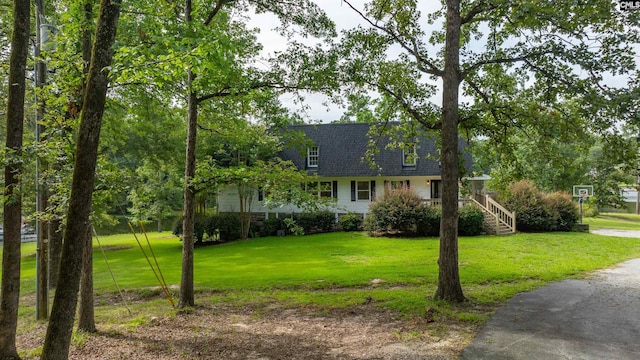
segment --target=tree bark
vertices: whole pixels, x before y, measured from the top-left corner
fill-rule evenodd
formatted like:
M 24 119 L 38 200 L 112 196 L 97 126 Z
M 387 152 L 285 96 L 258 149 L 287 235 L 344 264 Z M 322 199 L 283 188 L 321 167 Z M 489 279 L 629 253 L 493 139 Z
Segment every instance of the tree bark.
M 22 154 L 26 66 L 29 42 L 30 16 L 30 0 L 14 0 L 14 14 L 13 35 L 11 45 L 6 130 L 6 148 L 8 161 L 5 166 L 4 211 L 3 228 L 4 232 L 2 264 L 2 278 L 0 286 L 0 359 L 19 359 L 15 345 L 20 291 L 21 232 L 22 218 L 21 220 L 22 202 L 20 190 L 22 167 L 20 158 Z
M 78 137 L 70 198 L 58 279 L 50 320 L 48 325 L 41 359 L 67 359 L 77 302 L 83 253 L 86 241 L 86 235 L 90 225 L 89 219 L 95 176 L 99 138 L 108 84 L 108 67 L 111 63 L 120 8 L 121 0 L 102 0 L 100 10 L 88 79 L 84 99 L 81 122 Z
M 61 253 L 63 240 L 63 232 L 61 219 L 56 217 L 49 222 L 49 288 L 52 289 L 56 288 Z
M 458 261 L 458 195 L 459 191 L 458 138 L 458 124 L 459 116 L 458 109 L 459 87 L 461 80 L 459 62 L 461 18 L 460 17 L 460 0 L 447 0 L 445 59 L 443 82 L 442 120 L 442 149 L 441 153 L 442 171 L 442 209 L 440 243 L 438 286 L 434 298 L 454 302 L 461 302 L 465 300 L 460 283 Z
M 95 326 L 94 305 L 93 276 L 93 258 L 92 235 L 92 226 L 89 225 L 85 241 L 86 241 L 82 261 L 82 273 L 80 283 L 79 317 L 77 326 L 78 330 L 90 333 L 97 331 Z
M 195 175 L 195 155 L 197 123 L 197 100 L 195 91 L 190 90 L 188 101 L 188 125 L 186 149 L 185 179 L 184 194 L 183 239 L 182 262 L 179 308 L 183 308 L 187 306 L 192 306 L 195 304 L 194 293 L 194 230 L 195 208 L 195 190 L 191 184 L 191 182 Z M 188 86 L 192 84 L 194 77 L 192 72 L 188 70 Z
M 86 246 L 83 253 L 81 282 L 80 289 L 80 301 L 78 325 L 78 330 L 86 332 L 96 332 L 94 306 L 93 281 L 93 258 L 92 235 L 92 226 L 90 225 L 86 234 Z M 83 60 L 85 64 L 83 71 L 84 76 L 88 73 L 91 60 L 91 43 L 92 37 L 91 30 L 91 23 L 93 20 L 93 7 L 92 0 L 84 2 L 84 11 L 82 43 L 82 50 Z M 83 80 L 83 91 L 87 84 Z M 85 102 L 82 98 L 80 102 Z
M 195 175 L 195 158 L 197 126 L 197 94 L 192 88 L 195 77 L 191 70 L 187 70 L 188 106 L 186 153 L 184 195 L 183 230 L 182 269 L 181 273 L 180 296 L 178 307 L 182 308 L 195 305 L 194 294 L 194 231 L 195 209 L 195 190 L 192 185 L 191 182 Z M 189 24 L 192 20 L 192 0 L 185 0 L 185 21 Z
M 82 25 L 83 29 L 82 40 L 83 76 L 81 94 L 79 102 L 74 104 L 77 108 L 82 108 L 84 92 L 86 88 L 86 78 L 88 74 L 91 60 L 92 37 L 93 7 L 93 0 L 85 0 L 84 7 L 84 17 Z M 50 239 L 49 244 L 49 265 L 50 269 L 49 274 L 49 284 L 50 288 L 55 288 L 57 283 L 57 278 L 61 253 L 62 249 L 63 237 L 62 221 L 58 218 L 53 218 L 50 223 L 49 234 Z M 67 112 L 67 120 L 76 117 L 73 112 Z M 60 164 L 56 164 L 55 167 L 60 167 Z

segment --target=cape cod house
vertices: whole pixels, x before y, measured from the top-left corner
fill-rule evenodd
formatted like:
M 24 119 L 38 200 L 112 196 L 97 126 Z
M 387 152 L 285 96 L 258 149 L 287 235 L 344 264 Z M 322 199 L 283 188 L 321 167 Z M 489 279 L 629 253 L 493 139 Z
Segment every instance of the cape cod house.
M 289 130 L 302 132 L 309 141 L 306 151 L 292 148 L 284 150 L 281 154 L 282 159 L 291 161 L 300 169 L 305 169 L 310 174 L 317 174 L 318 184 L 308 184 L 307 189 L 317 192 L 318 196 L 334 198 L 336 202 L 335 208 L 331 209 L 337 216 L 342 213 L 351 212 L 366 214 L 371 203 L 391 187 L 404 186 L 411 188 L 427 202 L 438 205 L 441 194 L 441 168 L 438 159 L 438 148 L 433 138 L 421 137 L 416 140 L 416 144 L 405 149 L 387 147 L 392 140 L 387 136 L 378 137 L 369 135 L 370 125 L 365 123 L 342 123 L 338 124 L 297 125 L 289 126 Z M 460 200 L 460 204 L 475 202 L 485 210 L 488 226 L 497 230 L 489 230 L 495 233 L 506 233 L 515 231 L 513 218 L 509 218 L 506 210 L 486 196 L 484 183 L 487 177 L 471 177 L 466 179 L 470 184 L 470 194 L 465 198 Z M 237 212 L 239 207 L 237 194 L 234 187 L 228 187 L 218 195 L 218 211 L 223 212 Z M 261 213 L 267 216 L 283 216 L 302 211 L 292 206 L 287 206 L 275 209 L 267 209 L 260 200 L 254 201 L 252 212 L 256 214 Z M 380 151 L 374 157 L 376 167 L 373 166 L 364 158 L 372 140 Z M 463 149 L 467 146 L 463 140 L 459 140 L 459 147 L 462 151 L 464 166 L 469 170 L 472 166 L 471 155 Z

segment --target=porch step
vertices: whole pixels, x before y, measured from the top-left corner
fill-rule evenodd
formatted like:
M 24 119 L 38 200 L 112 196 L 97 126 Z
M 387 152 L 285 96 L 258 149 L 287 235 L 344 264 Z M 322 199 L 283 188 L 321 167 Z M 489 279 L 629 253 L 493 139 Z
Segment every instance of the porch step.
M 506 235 L 515 233 L 515 214 L 508 211 L 492 199 L 487 198 L 484 204 L 492 204 L 491 208 L 495 211 L 490 210 L 482 204 L 476 201 L 477 205 L 479 205 L 485 215 L 484 222 L 485 227 L 488 233 L 496 235 Z

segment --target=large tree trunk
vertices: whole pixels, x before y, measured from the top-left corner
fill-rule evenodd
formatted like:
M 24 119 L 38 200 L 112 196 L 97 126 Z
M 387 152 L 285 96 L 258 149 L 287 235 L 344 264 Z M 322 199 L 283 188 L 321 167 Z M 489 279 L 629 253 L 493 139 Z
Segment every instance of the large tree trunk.
M 89 226 L 86 236 L 85 248 L 83 253 L 82 266 L 82 273 L 80 283 L 79 315 L 77 328 L 82 331 L 91 333 L 96 331 L 94 312 L 93 276 L 93 257 L 92 234 L 92 226 Z
M 41 359 L 67 359 L 76 308 L 83 253 L 86 241 L 86 235 L 90 226 L 89 219 L 95 176 L 99 138 L 108 84 L 108 73 L 106 69 L 110 66 L 113 54 L 113 49 L 120 10 L 120 0 L 102 0 L 101 4 L 91 62 L 82 111 L 82 115 L 76 150 L 73 177 L 58 280 L 50 320 L 48 325 Z
M 93 282 L 93 258 L 92 235 L 92 226 L 90 225 L 86 234 L 86 246 L 83 254 L 82 267 L 82 274 L 80 282 L 80 301 L 78 325 L 78 330 L 89 332 L 96 332 L 95 324 Z M 93 19 L 93 7 L 92 0 L 84 2 L 83 20 L 82 49 L 83 60 L 85 65 L 83 71 L 84 75 L 88 74 L 91 60 L 91 45 L 92 35 L 91 31 Z M 86 84 L 83 80 L 83 91 L 86 87 Z M 85 100 L 81 98 L 81 103 Z
M 20 191 L 20 180 L 22 169 L 20 158 L 22 149 L 25 89 L 25 77 L 29 40 L 30 18 L 30 0 L 14 0 L 14 18 L 13 35 L 11 45 L 6 130 L 6 148 L 8 161 L 5 166 L 4 211 L 3 229 L 4 231 L 2 265 L 2 278 L 0 287 L 0 359 L 19 359 L 15 344 L 19 302 L 20 282 L 22 203 Z
M 82 56 L 84 65 L 83 68 L 83 77 L 80 101 L 72 104 L 78 108 L 82 108 L 84 92 L 86 88 L 86 78 L 88 74 L 91 59 L 93 17 L 93 0 L 85 0 L 83 5 L 84 9 L 84 16 L 82 24 L 83 31 L 82 36 Z M 63 237 L 62 222 L 59 218 L 51 219 L 49 231 L 50 243 L 49 250 L 49 284 L 50 288 L 55 288 L 57 283 L 57 278 L 61 253 L 62 249 Z M 69 110 L 66 115 L 66 121 L 75 117 L 75 113 Z M 55 167 L 60 167 L 60 164 L 56 164 Z
M 458 180 L 459 176 L 458 153 L 458 102 L 460 79 L 459 61 L 461 20 L 460 15 L 460 0 L 447 0 L 446 33 L 445 64 L 443 79 L 442 144 L 441 158 L 442 164 L 442 209 L 440 243 L 438 286 L 434 298 L 455 302 L 460 302 L 465 300 L 460 283 L 458 261 Z
M 195 190 L 192 185 L 191 182 L 195 175 L 196 151 L 197 117 L 197 94 L 192 88 L 195 77 L 191 70 L 187 70 L 188 103 L 188 109 L 186 151 L 185 174 L 184 197 L 183 230 L 182 269 L 181 275 L 180 296 L 178 307 L 182 308 L 195 305 L 194 288 L 194 235 L 195 205 Z M 191 0 L 186 0 L 185 5 L 185 18 L 186 22 L 192 22 L 192 4 Z
M 188 306 L 192 306 L 195 304 L 194 293 L 194 231 L 195 209 L 195 190 L 191 184 L 191 180 L 195 177 L 195 155 L 197 123 L 197 104 L 196 93 L 190 90 L 188 101 L 188 126 L 186 148 L 185 181 L 184 194 L 183 235 L 182 266 L 180 292 L 179 309 Z M 191 71 L 188 71 L 188 85 L 192 84 L 194 76 Z

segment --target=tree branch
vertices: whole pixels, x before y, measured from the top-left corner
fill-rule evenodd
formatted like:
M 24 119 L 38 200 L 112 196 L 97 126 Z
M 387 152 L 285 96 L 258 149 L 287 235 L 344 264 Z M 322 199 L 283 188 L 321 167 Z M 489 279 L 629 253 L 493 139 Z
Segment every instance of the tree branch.
M 526 62 L 533 57 L 539 56 L 552 52 L 550 51 L 544 51 L 542 52 L 532 53 L 525 55 L 516 57 L 508 58 L 510 57 L 502 58 L 498 58 L 490 59 L 479 61 L 471 65 L 461 72 L 461 80 L 464 80 L 470 73 L 476 69 L 485 65 L 494 64 L 514 63 L 519 62 Z
M 432 124 L 427 122 L 423 115 L 421 114 L 406 101 L 402 96 L 402 95 L 383 85 L 377 83 L 371 82 L 367 82 L 368 85 L 375 87 L 391 96 L 398 101 L 401 106 L 406 112 L 423 126 L 425 130 L 429 130 L 440 129 L 442 125 L 441 121 Z
M 210 24 L 213 19 L 221 9 L 224 4 L 230 3 L 235 0 L 217 0 L 215 4 L 214 8 L 209 14 L 203 24 L 206 26 Z
M 233 87 L 227 87 L 220 90 L 216 92 L 201 96 L 197 98 L 197 102 L 200 103 L 213 98 L 221 97 L 225 97 L 235 95 L 246 95 L 249 91 L 253 90 L 264 89 L 274 89 L 290 91 L 308 90 L 312 90 L 312 88 L 302 86 L 281 84 L 273 82 L 258 82 L 253 84 L 252 84 L 246 88 L 239 91 L 233 91 Z
M 471 9 L 467 15 L 462 17 L 461 20 L 461 24 L 463 25 L 471 22 L 474 21 L 476 16 L 480 14 L 494 9 L 498 6 L 494 4 L 488 4 L 484 2 L 479 2 Z
M 400 36 L 391 30 L 374 22 L 365 15 L 358 9 L 353 6 L 348 0 L 341 0 L 345 3 L 363 19 L 374 28 L 387 34 L 396 42 L 413 56 L 414 56 L 419 65 L 420 70 L 426 73 L 442 77 L 444 72 L 441 70 L 434 64 L 419 53 L 415 39 L 411 39 L 412 47 L 400 38 Z

